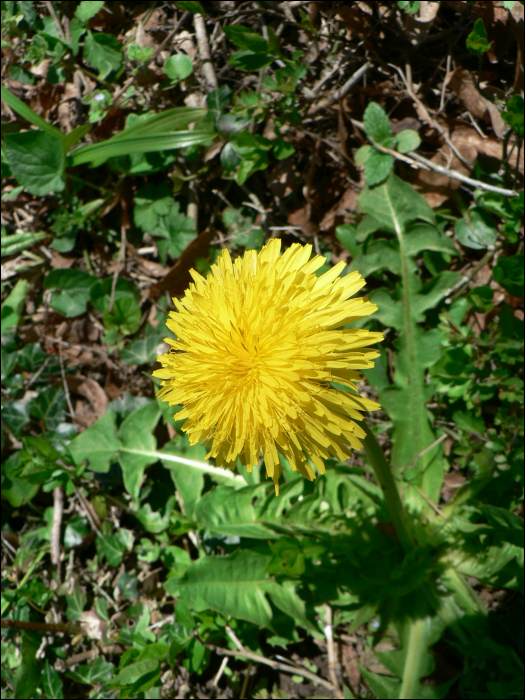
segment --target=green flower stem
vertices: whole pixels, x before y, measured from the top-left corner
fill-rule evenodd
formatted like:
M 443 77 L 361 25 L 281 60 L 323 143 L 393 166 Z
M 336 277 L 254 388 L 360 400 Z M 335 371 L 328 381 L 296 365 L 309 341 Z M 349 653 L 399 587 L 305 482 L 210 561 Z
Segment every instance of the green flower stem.
M 408 514 L 402 501 L 390 468 L 375 436 L 364 420 L 362 426 L 366 432 L 366 436 L 363 442 L 366 454 L 373 469 L 378 482 L 383 492 L 386 504 L 395 527 L 400 542 L 405 551 L 409 552 L 417 545 L 411 530 Z

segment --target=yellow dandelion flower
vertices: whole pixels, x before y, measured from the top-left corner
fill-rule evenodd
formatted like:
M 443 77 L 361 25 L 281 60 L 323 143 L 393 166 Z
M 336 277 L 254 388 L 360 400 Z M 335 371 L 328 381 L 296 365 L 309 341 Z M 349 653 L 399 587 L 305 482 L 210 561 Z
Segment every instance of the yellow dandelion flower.
M 331 455 L 345 461 L 351 454 L 349 447 L 360 450 L 365 432 L 355 421 L 363 420 L 360 411 L 380 409 L 379 404 L 357 394 L 356 381 L 363 380 L 359 370 L 374 366 L 373 359 L 380 353 L 366 346 L 382 340 L 383 334 L 360 329 L 335 329 L 375 312 L 377 307 L 366 298 L 351 298 L 365 283 L 358 271 L 339 277 L 345 265 L 342 261 L 318 278 L 315 273 L 326 261 L 321 255 L 310 259 L 311 245 L 293 244 L 280 256 L 281 240 L 272 238 L 260 251 L 250 250 L 233 262 L 225 249 L 206 279 L 191 269 L 193 280 L 181 301 L 173 299 L 177 312 L 171 312 L 167 324 L 178 340 L 166 339 L 172 350 L 156 358 L 163 366 L 153 374 L 163 380 L 159 396 L 171 406 L 182 405 L 176 418 L 186 420 L 182 426 L 192 445 L 204 440 L 216 464 L 234 469 L 238 457 L 249 472 L 256 466 L 262 449 L 267 475 L 273 479 L 277 495 L 281 469 L 280 454 L 288 460 L 292 468 L 311 480 L 315 478 L 314 468 L 325 474 L 324 460 Z M 336 389 L 332 383 L 349 387 L 353 392 Z

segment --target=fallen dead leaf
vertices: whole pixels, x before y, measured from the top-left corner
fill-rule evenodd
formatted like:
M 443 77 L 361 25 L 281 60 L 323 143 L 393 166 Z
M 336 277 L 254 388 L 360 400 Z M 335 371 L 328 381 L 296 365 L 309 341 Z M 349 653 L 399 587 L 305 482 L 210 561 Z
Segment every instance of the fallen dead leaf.
M 109 401 L 108 396 L 98 382 L 91 378 L 87 378 L 81 375 L 71 376 L 66 377 L 69 390 L 88 399 L 92 409 L 95 419 L 97 419 L 105 414 Z
M 491 122 L 493 129 L 498 138 L 503 138 L 507 128 L 496 105 L 482 95 L 475 86 L 474 80 L 470 72 L 459 66 L 452 74 L 449 83 L 451 88 L 466 108 L 473 116 L 486 122 Z

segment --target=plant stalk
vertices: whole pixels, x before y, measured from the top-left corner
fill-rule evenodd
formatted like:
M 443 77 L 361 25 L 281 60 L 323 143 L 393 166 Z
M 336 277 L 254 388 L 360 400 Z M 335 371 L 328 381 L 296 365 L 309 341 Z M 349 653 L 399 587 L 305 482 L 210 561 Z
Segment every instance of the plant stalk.
M 414 549 L 416 542 L 411 530 L 408 514 L 402 501 L 396 484 L 390 468 L 375 436 L 364 420 L 362 426 L 366 432 L 366 436 L 363 442 L 366 454 L 375 474 L 377 480 L 383 492 L 386 504 L 394 525 L 400 542 L 404 550 L 408 552 Z

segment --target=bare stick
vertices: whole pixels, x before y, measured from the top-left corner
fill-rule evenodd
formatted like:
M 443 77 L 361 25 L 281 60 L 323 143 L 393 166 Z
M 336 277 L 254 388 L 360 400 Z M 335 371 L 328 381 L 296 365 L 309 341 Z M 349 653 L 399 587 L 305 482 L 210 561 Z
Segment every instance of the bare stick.
M 113 369 L 118 369 L 118 366 L 109 358 L 108 353 L 95 347 L 91 347 L 83 345 L 72 343 L 48 336 L 45 337 L 46 342 L 57 344 L 67 348 L 77 349 L 83 351 L 92 352 L 104 358 L 109 367 Z
M 473 187 L 510 197 L 518 195 L 516 191 L 491 185 L 464 175 L 458 172 L 439 165 L 427 159 L 413 151 L 406 154 L 401 154 L 394 150 L 382 146 L 369 137 L 370 141 L 378 151 L 392 155 L 395 158 L 409 164 L 414 167 L 419 167 L 418 163 L 426 169 L 429 169 Z M 364 126 L 362 122 L 352 119 L 353 123 L 364 131 Z
M 202 67 L 208 90 L 211 91 L 218 89 L 218 83 L 214 68 L 212 63 L 208 39 L 206 31 L 204 18 L 200 13 L 196 13 L 193 17 L 197 41 L 202 62 Z
M 452 178 L 476 188 L 510 197 L 516 196 L 517 192 L 516 191 L 491 185 L 483 182 L 466 176 L 458 172 L 449 169 L 434 163 L 414 152 L 409 152 L 408 155 L 414 160 L 428 167 L 434 171 Z
M 321 102 L 308 110 L 307 116 L 311 117 L 324 110 L 329 108 L 343 98 L 350 90 L 353 86 L 359 82 L 372 66 L 372 64 L 367 62 L 356 71 L 344 84 L 339 90 L 335 91 L 333 95 L 329 98 L 327 102 Z
M 32 631 L 43 632 L 65 632 L 71 635 L 83 634 L 83 630 L 80 624 L 76 622 L 58 623 L 45 623 L 37 622 L 6 619 L 1 619 L 1 628 L 6 629 L 12 629 Z
M 45 4 L 57 28 L 58 33 L 60 37 L 64 42 L 66 39 L 63 28 L 57 15 L 52 2 L 50 1 L 46 1 Z
M 56 567 L 57 581 L 61 583 L 60 556 L 60 532 L 62 520 L 64 495 L 62 486 L 58 486 L 53 489 L 54 505 L 52 523 L 50 535 L 51 561 Z
M 332 682 L 336 689 L 335 696 L 340 698 L 344 698 L 344 695 L 340 691 L 335 668 L 335 656 L 333 635 L 332 616 L 332 610 L 329 604 L 325 604 L 325 608 L 324 631 L 327 642 L 328 668 L 329 675 Z
M 217 647 L 213 645 L 207 645 L 218 654 L 225 656 L 241 657 L 269 666 L 275 670 L 279 670 L 294 675 L 299 675 L 309 679 L 315 683 L 323 686 L 333 691 L 337 690 L 332 683 L 301 667 L 297 666 L 292 666 L 271 660 L 245 649 L 241 651 L 233 651 Z

